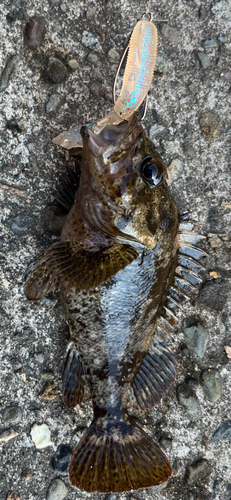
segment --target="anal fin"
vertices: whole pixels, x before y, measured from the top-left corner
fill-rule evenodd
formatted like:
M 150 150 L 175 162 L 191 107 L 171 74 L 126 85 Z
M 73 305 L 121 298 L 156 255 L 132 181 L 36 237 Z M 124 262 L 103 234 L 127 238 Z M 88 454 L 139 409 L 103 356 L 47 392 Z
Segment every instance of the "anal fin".
M 84 383 L 83 376 L 84 374 L 82 365 L 77 351 L 73 342 L 71 342 L 68 347 L 63 371 L 62 382 L 62 398 L 64 403 L 67 407 L 72 408 L 81 403 L 84 395 Z
M 152 346 L 149 352 L 145 356 L 132 385 L 134 401 L 134 407 L 142 410 L 149 409 L 156 405 L 167 391 L 171 385 L 175 378 L 176 373 L 177 361 L 171 352 L 167 347 L 164 341 L 160 335 L 155 335 L 152 342 Z

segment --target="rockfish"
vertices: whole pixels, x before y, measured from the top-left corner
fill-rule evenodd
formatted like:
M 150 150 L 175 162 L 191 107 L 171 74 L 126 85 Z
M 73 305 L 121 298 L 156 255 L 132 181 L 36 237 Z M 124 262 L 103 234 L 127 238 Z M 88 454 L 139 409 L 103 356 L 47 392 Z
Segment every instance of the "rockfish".
M 166 181 L 167 173 L 163 161 L 152 142 L 147 138 L 138 117 L 135 113 L 129 121 L 116 126 L 106 126 L 98 136 L 86 126 L 81 129 L 83 145 L 80 183 L 75 195 L 74 202 L 65 221 L 60 242 L 54 243 L 35 263 L 26 285 L 26 294 L 29 300 L 37 300 L 52 290 L 58 281 L 61 292 L 61 298 L 70 329 L 71 341 L 63 371 L 63 400 L 67 406 L 73 407 L 82 401 L 85 383 L 89 386 L 93 402 L 94 420 L 78 444 L 71 461 L 69 473 L 72 485 L 89 492 L 120 492 L 155 486 L 168 479 L 171 474 L 171 468 L 168 460 L 158 446 L 132 419 L 128 412 L 128 407 L 145 410 L 153 407 L 167 391 L 175 377 L 177 361 L 166 345 L 167 334 L 171 332 L 176 319 L 176 310 L 188 297 L 187 293 L 199 282 L 198 272 L 203 268 L 197 260 L 205 254 L 193 244 L 200 238 L 192 232 L 193 224 L 184 218 L 181 223 L 176 204 L 169 192 Z

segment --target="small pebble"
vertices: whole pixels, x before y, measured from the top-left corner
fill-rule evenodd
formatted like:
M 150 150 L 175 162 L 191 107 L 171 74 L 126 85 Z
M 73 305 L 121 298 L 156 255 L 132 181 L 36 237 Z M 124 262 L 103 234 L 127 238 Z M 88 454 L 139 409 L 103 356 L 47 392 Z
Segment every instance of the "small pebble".
M 158 51 L 157 56 L 155 67 L 155 72 L 157 73 L 164 74 L 166 73 L 168 69 L 170 64 L 169 60 L 166 55 L 162 52 Z
M 42 393 L 39 396 L 40 399 L 48 400 L 52 400 L 56 398 L 59 394 L 59 391 L 54 387 L 54 383 L 50 381 L 48 381 L 44 388 Z
M 93 34 L 87 31 L 84 31 L 82 37 L 82 44 L 87 47 L 97 52 L 102 52 L 102 48 L 97 39 Z
M 64 81 L 67 77 L 67 70 L 65 66 L 60 59 L 59 59 L 55 57 L 49 57 L 46 72 L 47 76 L 52 83 L 60 83 Z
M 215 40 L 211 39 L 212 40 L 206 40 L 203 45 L 204 45 L 205 48 L 216 48 L 217 46 L 217 42 Z
M 108 52 L 108 56 L 109 60 L 113 63 L 119 63 L 120 59 L 120 54 L 113 48 Z
M 21 215 L 18 215 L 12 219 L 11 218 L 10 225 L 11 229 L 15 235 L 20 236 L 21 236 L 28 233 L 29 229 L 33 226 L 34 226 L 35 222 L 34 218 L 28 216 L 23 214 L 19 214 Z
M 67 10 L 67 5 L 63 3 L 61 3 L 60 7 L 61 11 L 65 13 Z
M 170 186 L 174 180 L 178 177 L 182 169 L 182 161 L 178 159 L 174 159 L 170 164 L 167 169 L 168 178 L 167 181 Z
M 51 371 L 46 371 L 42 372 L 42 378 L 45 380 L 52 380 L 54 377 L 54 373 Z
M 77 70 L 79 68 L 79 64 L 77 60 L 75 59 L 70 59 L 67 64 L 68 64 L 69 67 L 73 70 Z
M 3 91 L 8 87 L 11 75 L 13 71 L 17 65 L 20 59 L 18 55 L 14 55 L 9 58 L 4 69 L 3 70 L 0 80 L 0 91 Z
M 177 390 L 177 397 L 179 402 L 191 417 L 191 418 L 196 419 L 200 418 L 201 412 L 199 402 L 196 396 L 192 387 L 186 383 L 183 383 L 178 385 Z
M 40 449 L 53 445 L 50 438 L 50 431 L 47 425 L 45 424 L 37 425 L 39 424 L 34 424 L 32 428 L 31 429 L 31 434 L 32 440 L 34 443 L 37 449 Z
M 202 68 L 205 69 L 209 67 L 210 65 L 210 59 L 206 54 L 202 52 L 198 52 L 197 55 L 197 57 L 200 63 Z
M 54 455 L 52 456 L 51 461 L 51 465 L 54 471 L 57 473 L 66 475 L 68 473 L 70 462 L 72 455 L 71 451 L 70 450 L 66 445 L 62 444 L 60 444 L 57 449 Z
M 195 158 L 195 151 L 191 144 L 190 144 L 186 142 L 185 144 L 184 142 L 182 146 L 183 150 L 183 151 L 186 157 L 189 157 L 187 158 L 191 159 Z
M 88 59 L 91 63 L 95 64 L 97 63 L 99 59 L 97 55 L 91 52 L 88 54 L 87 60 Z
M 224 278 L 218 278 L 216 279 L 208 280 L 204 282 L 200 290 L 198 297 L 198 301 L 205 306 L 216 311 L 222 311 L 228 299 L 229 294 L 230 290 L 229 281 Z
M 4 432 L 4 430 L 0 432 L 0 442 L 7 442 L 17 436 L 18 436 L 18 433 L 12 429 L 8 429 L 10 430 L 5 430 Z
M 58 479 L 55 479 L 50 485 L 48 489 L 46 500 L 61 500 L 65 498 L 67 494 L 68 490 L 67 486 L 65 484 L 62 480 Z
M 170 26 L 165 23 L 164 22 L 162 29 L 162 34 L 164 37 L 165 38 L 171 42 L 178 44 L 180 44 L 182 41 L 182 34 L 175 28 L 170 27 Z
M 219 277 L 218 273 L 215 271 L 210 271 L 209 274 L 210 276 L 216 279 Z
M 33 49 L 38 47 L 40 44 L 42 40 L 44 34 L 45 28 L 45 18 L 41 16 L 39 17 L 34 17 L 29 20 L 26 25 L 25 30 L 25 35 L 24 37 L 25 43 L 28 47 Z
M 16 358 L 13 358 L 11 361 L 12 366 L 15 371 L 16 371 L 22 368 L 22 364 L 21 361 Z
M 202 20 L 206 19 L 208 15 L 208 10 L 203 7 L 201 7 L 199 11 L 199 18 Z
M 166 451 L 170 451 L 172 447 L 172 440 L 171 438 L 166 436 L 162 436 L 159 441 L 159 443 L 162 449 Z
M 154 108 L 152 111 L 152 116 L 155 122 L 158 123 L 159 121 L 159 117 L 157 112 Z
M 220 397 L 222 392 L 222 388 L 221 384 L 220 375 L 218 371 L 212 368 L 203 372 L 202 377 L 203 382 L 209 399 L 213 402 L 217 401 Z
M 213 110 L 209 110 L 202 113 L 199 120 L 201 131 L 203 136 L 207 139 L 212 139 L 216 138 L 219 134 L 220 130 L 220 118 L 218 114 L 214 111 Z
M 227 37 L 223 35 L 220 35 L 218 38 L 218 40 L 222 43 L 228 42 L 227 41 Z
M 101 87 L 100 85 L 95 82 L 94 81 L 90 87 L 91 93 L 96 96 L 99 96 L 100 95 Z
M 159 135 L 163 132 L 164 132 L 166 128 L 164 126 L 156 124 L 155 124 L 151 126 L 149 132 L 149 136 L 150 140 L 152 140 L 153 141 L 155 137 Z
M 201 460 L 195 462 L 187 467 L 186 478 L 187 476 L 187 483 L 190 484 L 198 484 L 211 474 L 212 470 L 212 465 L 209 461 L 205 459 L 201 459 Z
M 227 345 L 226 346 L 225 344 L 224 349 L 228 358 L 231 359 L 231 347 Z
M 3 411 L 3 415 L 2 417 L 3 421 L 5 424 L 16 423 L 22 420 L 22 411 L 20 407 L 18 406 L 12 406 L 7 408 Z
M 56 94 L 52 94 L 49 99 L 46 105 L 46 113 L 48 113 L 48 114 L 56 111 L 59 105 L 60 101 L 60 97 Z
M 216 443 L 222 439 L 224 437 L 229 437 L 227 438 L 231 439 L 231 420 L 227 420 L 221 424 L 214 433 L 212 439 L 211 443 Z
M 209 335 L 205 329 L 200 323 L 195 323 L 197 324 L 187 327 L 183 327 L 183 331 L 185 335 L 188 339 L 190 344 L 199 358 L 203 358 L 204 355 L 206 350 L 207 344 L 209 340 Z

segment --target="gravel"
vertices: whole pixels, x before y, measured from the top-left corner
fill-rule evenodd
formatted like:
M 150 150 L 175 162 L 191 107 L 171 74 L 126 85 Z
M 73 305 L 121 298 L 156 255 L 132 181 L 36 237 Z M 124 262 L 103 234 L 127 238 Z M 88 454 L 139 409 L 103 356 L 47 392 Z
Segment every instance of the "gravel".
M 57 181 L 67 165 L 73 165 L 76 152 L 66 152 L 52 143 L 52 138 L 68 128 L 102 118 L 111 108 L 110 96 L 116 69 L 116 62 L 110 60 L 108 54 L 112 49 L 121 55 L 130 32 L 138 17 L 148 8 L 146 2 L 111 1 L 103 2 L 46 0 L 36 3 L 31 0 L 3 0 L 1 4 L 0 75 L 0 125 L 1 129 L 0 168 L 0 202 L 1 208 L 0 243 L 1 276 L 0 285 L 0 377 L 1 381 L 0 432 L 1 455 L 0 468 L 0 497 L 4 500 L 15 491 L 22 500 L 45 500 L 51 484 L 65 477 L 52 467 L 51 460 L 61 444 L 73 451 L 92 418 L 92 408 L 89 393 L 75 410 L 66 409 L 61 400 L 61 375 L 68 334 L 68 330 L 56 290 L 39 303 L 29 303 L 24 295 L 25 276 L 29 265 L 51 244 L 59 239 L 63 218 L 54 215 L 49 208 Z M 231 361 L 227 356 L 223 346 L 231 346 L 230 253 L 231 246 L 230 157 L 230 95 L 231 45 L 230 30 L 231 0 L 176 2 L 171 0 L 148 7 L 153 10 L 154 18 L 167 20 L 167 26 L 158 21 L 158 53 L 156 71 L 149 98 L 147 114 L 143 124 L 152 137 L 170 172 L 170 187 L 181 213 L 190 212 L 192 220 L 196 221 L 196 230 L 207 237 L 201 244 L 209 256 L 202 261 L 207 271 L 200 272 L 203 282 L 198 293 L 177 314 L 179 321 L 167 342 L 178 360 L 178 375 L 169 392 L 153 410 L 134 414 L 140 425 L 164 447 L 174 472 L 172 478 L 160 487 L 119 495 L 89 495 L 71 487 L 66 474 L 64 489 L 66 499 L 127 500 L 230 500 L 230 453 Z M 24 34 L 27 21 L 41 16 L 45 19 L 45 28 L 40 43 L 31 50 L 25 43 Z M 198 482 L 188 482 L 186 471 L 199 460 L 207 460 L 209 474 Z M 197 345 L 197 352 L 183 330 L 201 324 L 210 340 Z M 31 429 L 42 424 L 48 428 L 48 447 L 37 448 L 31 438 Z M 62 80 L 47 77 L 48 62 L 53 57 L 62 65 Z M 4 412 L 11 407 L 21 408 L 22 416 L 18 421 L 3 423 Z M 60 97 L 60 103 L 47 113 L 46 107 L 52 94 Z M 209 395 L 209 387 L 215 390 L 218 381 L 222 390 L 216 402 Z M 199 53 L 209 57 L 210 65 L 203 68 L 197 57 Z M 209 371 L 220 376 L 214 376 L 207 388 L 202 377 Z M 93 82 L 100 86 L 98 96 L 90 91 Z M 79 65 L 76 71 L 67 63 L 75 59 Z M 185 319 L 194 318 L 194 323 L 185 323 Z M 203 46 L 210 40 L 216 45 Z

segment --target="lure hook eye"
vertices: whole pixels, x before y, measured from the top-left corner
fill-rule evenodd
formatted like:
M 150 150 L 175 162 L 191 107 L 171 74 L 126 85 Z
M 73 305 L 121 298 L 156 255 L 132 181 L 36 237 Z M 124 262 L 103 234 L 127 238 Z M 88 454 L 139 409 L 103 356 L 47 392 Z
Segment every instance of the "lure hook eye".
M 142 162 L 141 167 L 141 176 L 144 181 L 148 186 L 152 188 L 160 184 L 164 179 L 164 171 L 160 163 L 152 158 L 152 156 L 150 156 L 145 158 Z

